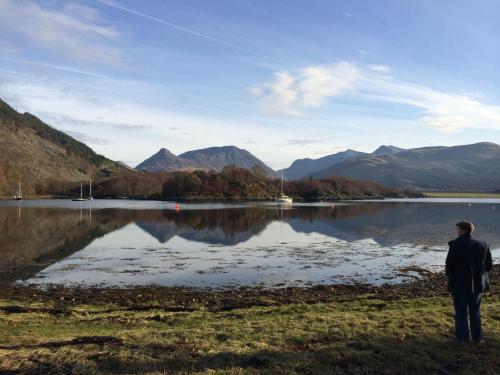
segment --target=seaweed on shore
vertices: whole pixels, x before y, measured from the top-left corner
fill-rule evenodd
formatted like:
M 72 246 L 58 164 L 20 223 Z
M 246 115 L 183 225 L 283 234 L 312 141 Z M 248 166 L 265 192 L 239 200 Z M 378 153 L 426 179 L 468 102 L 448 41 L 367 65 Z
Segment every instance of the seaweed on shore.
M 133 310 L 158 309 L 168 311 L 192 311 L 197 310 L 224 311 L 255 306 L 277 306 L 289 304 L 301 304 L 324 303 L 347 300 L 365 296 L 375 297 L 380 300 L 387 301 L 409 298 L 421 298 L 447 296 L 447 280 L 443 272 L 430 272 L 423 269 L 413 268 L 403 271 L 419 273 L 422 277 L 413 281 L 399 284 L 386 284 L 378 286 L 363 284 L 316 285 L 305 287 L 264 288 L 260 287 L 243 287 L 223 290 L 204 288 L 196 288 L 145 286 L 126 288 L 67 287 L 52 285 L 43 288 L 14 284 L 0 285 L 0 299 L 52 303 L 59 313 L 74 305 L 87 304 L 113 304 L 119 309 Z M 493 289 L 498 282 L 500 271 L 500 265 L 495 265 L 490 276 Z M 5 311 L 7 307 L 1 307 Z

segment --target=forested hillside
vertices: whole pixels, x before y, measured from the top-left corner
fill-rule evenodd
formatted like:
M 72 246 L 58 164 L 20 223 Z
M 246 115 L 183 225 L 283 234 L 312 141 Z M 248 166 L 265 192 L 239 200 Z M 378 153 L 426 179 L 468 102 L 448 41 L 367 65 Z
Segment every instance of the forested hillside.
M 76 181 L 87 180 L 91 177 L 95 178 L 123 173 L 126 169 L 118 164 L 94 152 L 91 148 L 66 134 L 49 126 L 39 119 L 31 114 L 27 113 L 22 114 L 16 111 L 1 99 L 0 101 L 0 196 L 9 196 L 16 190 L 18 182 L 22 183 L 23 189 L 26 195 L 42 193 L 47 189 L 47 185 L 52 184 L 56 181 Z

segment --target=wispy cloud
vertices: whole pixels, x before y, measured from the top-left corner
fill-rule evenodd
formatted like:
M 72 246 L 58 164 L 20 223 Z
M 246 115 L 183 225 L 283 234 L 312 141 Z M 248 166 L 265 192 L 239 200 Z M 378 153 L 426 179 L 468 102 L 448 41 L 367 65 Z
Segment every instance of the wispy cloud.
M 467 94 L 447 92 L 409 82 L 403 81 L 389 76 L 385 77 L 366 77 L 362 93 L 372 97 L 377 100 L 412 106 L 420 109 L 422 113 L 418 120 L 422 124 L 439 131 L 448 132 L 455 132 L 470 128 L 478 128 L 496 130 L 500 130 L 500 107 L 482 102 L 478 99 Z
M 185 27 L 171 22 L 165 19 L 150 15 L 124 6 L 115 1 L 109 0 L 94 0 L 99 3 L 129 13 L 169 27 L 178 31 L 193 35 L 194 36 L 235 50 L 261 58 L 276 61 L 278 60 L 270 56 L 267 56 L 257 51 L 252 50 L 239 45 L 234 44 L 213 36 L 195 30 L 191 28 Z
M 295 139 L 289 139 L 285 141 L 286 146 L 287 145 L 298 146 L 308 146 L 314 144 L 322 143 L 323 141 L 316 139 L 312 139 L 299 138 Z
M 119 62 L 120 50 L 109 43 L 119 36 L 119 32 L 109 25 L 104 25 L 101 20 L 100 14 L 90 7 L 70 3 L 59 7 L 54 6 L 54 2 L 44 2 L 40 4 L 30 1 L 0 0 L 0 30 L 6 34 L 17 34 L 22 36 L 33 46 L 39 47 L 63 55 L 67 58 L 78 61 L 84 61 L 114 63 Z
M 16 55 L 20 54 L 20 47 L 14 43 L 2 40 L 0 40 L 0 53 L 6 53 L 10 55 Z
M 60 127 L 71 125 L 71 126 L 84 127 L 109 128 L 118 130 L 129 131 L 142 131 L 146 130 L 153 129 L 153 127 L 148 125 L 136 124 L 123 123 L 111 122 L 95 120 L 85 120 L 61 114 L 53 112 L 39 111 L 38 113 L 48 122 L 55 126 Z M 76 132 L 74 133 L 82 134 L 84 134 Z
M 388 66 L 384 65 L 368 65 L 368 69 L 369 69 L 372 71 L 382 73 L 389 73 L 393 70 Z
M 104 75 L 89 71 L 63 65 L 49 64 L 43 62 L 30 60 L 20 59 L 16 59 L 4 57 L 0 57 L 0 60 L 12 63 L 19 64 L 24 64 L 33 65 L 38 67 L 47 68 L 53 70 L 91 77 L 99 78 L 104 79 L 109 79 Z
M 113 93 L 119 89 L 123 92 L 123 96 L 111 95 L 105 91 L 97 90 L 92 85 L 79 87 L 53 79 L 39 79 L 35 76 L 21 76 L 16 75 L 7 77 L 0 87 L 0 97 L 6 100 L 17 110 L 21 112 L 28 111 L 56 128 L 76 132 L 95 139 L 93 148 L 113 160 L 132 160 L 141 161 L 150 156 L 153 151 L 165 146 L 177 154 L 189 149 L 197 149 L 213 145 L 234 145 L 246 148 L 267 162 L 271 162 L 276 155 L 274 142 L 281 136 L 281 129 L 265 126 L 247 119 L 237 121 L 237 138 L 235 139 L 235 120 L 175 111 L 128 96 L 130 91 L 123 88 L 130 87 L 121 85 L 114 87 L 115 81 L 106 81 Z M 279 155 L 280 160 L 275 166 L 283 167 L 295 156 L 284 146 Z M 257 143 L 245 145 L 243 141 L 255 139 L 255 134 L 260 135 Z M 113 141 L 105 145 L 99 144 L 103 139 Z M 290 134 L 290 139 L 300 136 Z
M 274 73 L 274 77 L 270 82 L 254 86 L 249 90 L 257 99 L 258 108 L 268 114 L 293 116 L 304 115 L 306 110 L 321 106 L 334 97 L 339 97 L 348 93 L 355 93 L 354 98 L 412 106 L 421 110 L 421 116 L 416 120 L 424 125 L 443 132 L 454 132 L 470 128 L 496 129 L 500 131 L 500 107 L 482 102 L 478 99 L 467 94 L 448 92 L 396 79 L 390 73 L 392 68 L 382 65 L 371 65 L 364 67 L 348 62 L 340 62 L 329 66 L 310 66 L 294 72 L 283 71 Z
M 80 132 L 75 131 L 65 130 L 63 129 L 64 132 L 74 138 L 80 141 L 81 142 L 92 145 L 108 145 L 112 143 L 110 140 L 101 138 L 94 137 L 88 134 Z

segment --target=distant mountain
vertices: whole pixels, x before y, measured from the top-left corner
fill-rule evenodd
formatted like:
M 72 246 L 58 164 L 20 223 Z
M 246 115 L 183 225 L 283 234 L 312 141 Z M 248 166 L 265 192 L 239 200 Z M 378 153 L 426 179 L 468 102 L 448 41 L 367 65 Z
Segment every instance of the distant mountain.
M 404 150 L 404 149 L 393 146 L 386 146 L 381 146 L 371 154 L 348 149 L 348 150 L 329 155 L 316 159 L 312 159 L 308 158 L 295 160 L 289 167 L 283 170 L 285 177 L 290 180 L 298 180 L 313 173 L 350 159 L 375 155 L 379 156 L 384 155 L 395 154 Z
M 148 172 L 171 171 L 181 171 L 192 170 L 197 169 L 198 165 L 190 160 L 179 157 L 175 155 L 165 148 L 162 148 L 155 154 L 138 165 L 137 164 L 136 169 Z
M 212 170 L 221 171 L 225 166 L 232 165 L 242 168 L 249 169 L 260 167 L 268 176 L 277 177 L 276 172 L 269 167 L 264 163 L 246 150 L 233 146 L 224 146 L 222 147 L 213 147 L 195 150 L 186 152 L 177 156 L 165 149 L 162 149 L 154 155 L 138 165 L 136 169 L 150 172 L 167 171 L 180 171 L 200 169 L 201 170 Z
M 406 149 L 396 147 L 391 145 L 385 146 L 387 145 L 382 145 L 374 151 L 371 155 L 375 156 L 379 156 L 386 155 L 396 154 L 400 152 L 405 150 Z
M 22 114 L 16 111 L 5 102 L 0 99 L 0 196 L 10 196 L 16 189 L 18 182 L 22 183 L 24 192 L 28 194 L 35 193 L 36 189 L 43 191 L 43 185 L 51 181 L 59 180 L 64 181 L 76 181 L 87 180 L 90 176 L 95 177 L 111 175 L 123 172 L 124 168 L 118 164 L 96 153 L 89 147 L 66 134 L 51 127 L 29 113 Z
M 322 178 L 332 176 L 342 176 L 371 181 L 379 183 L 389 187 L 426 190 L 469 191 L 495 191 L 500 187 L 500 145 L 485 142 L 468 145 L 448 147 L 426 147 L 400 151 L 395 154 L 384 155 L 380 156 L 372 155 L 359 158 L 346 160 L 319 171 L 309 174 L 315 178 Z
M 290 180 L 297 180 L 309 174 L 323 169 L 349 159 L 368 155 L 369 154 L 349 149 L 341 152 L 325 156 L 318 159 L 312 159 L 308 158 L 295 160 L 289 167 L 283 170 L 285 177 Z

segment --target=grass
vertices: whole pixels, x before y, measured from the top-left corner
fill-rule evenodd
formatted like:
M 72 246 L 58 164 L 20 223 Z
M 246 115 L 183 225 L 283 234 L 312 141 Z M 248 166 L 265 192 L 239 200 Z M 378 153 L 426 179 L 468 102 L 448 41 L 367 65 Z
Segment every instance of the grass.
M 425 192 L 423 193 L 426 197 L 435 198 L 500 198 L 500 193 L 477 192 Z
M 116 304 L 73 304 L 69 310 L 54 310 L 55 302 L 47 302 L 6 299 L 0 299 L 0 373 L 52 373 L 105 374 L 138 373 L 164 374 L 175 373 L 230 374 L 257 373 L 280 374 L 369 373 L 392 374 L 421 373 L 464 374 L 493 374 L 500 366 L 500 298 L 495 295 L 485 296 L 482 309 L 484 327 L 488 341 L 485 345 L 478 346 L 457 344 L 452 340 L 453 322 L 450 297 L 412 298 L 382 300 L 373 295 L 361 295 L 356 297 L 342 297 L 338 301 L 305 304 L 289 303 L 278 306 L 253 306 L 225 311 L 211 311 L 201 307 L 193 311 L 168 312 L 163 309 L 126 309 Z M 22 307 L 16 311 L 5 306 Z M 159 305 L 151 300 L 152 307 Z

